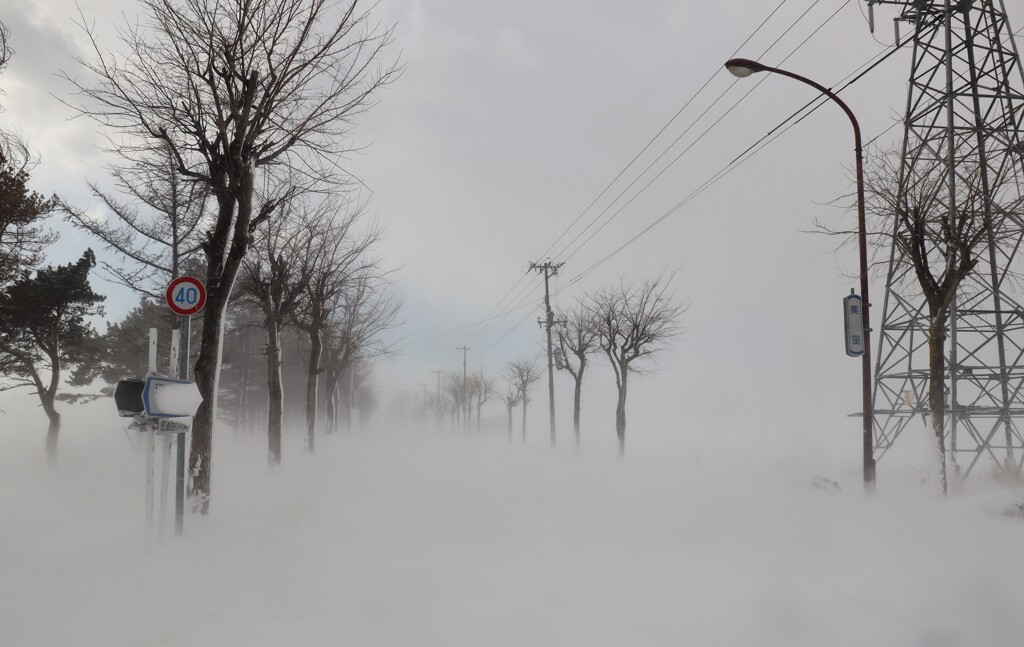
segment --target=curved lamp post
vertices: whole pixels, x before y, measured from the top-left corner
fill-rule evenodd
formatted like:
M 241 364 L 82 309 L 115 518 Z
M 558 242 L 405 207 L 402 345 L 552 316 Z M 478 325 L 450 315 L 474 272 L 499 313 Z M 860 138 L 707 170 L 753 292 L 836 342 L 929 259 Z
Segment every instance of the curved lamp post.
M 839 105 L 849 118 L 853 127 L 855 140 L 860 278 L 860 285 L 863 308 L 864 342 L 864 351 L 862 356 L 863 422 L 863 475 L 866 489 L 871 492 L 874 488 L 875 476 L 875 462 L 873 456 L 873 431 L 870 330 L 869 317 L 870 303 L 869 296 L 864 191 L 862 143 L 860 128 L 857 120 L 850 108 L 831 90 L 803 76 L 784 70 L 767 66 L 758 62 L 747 59 L 735 58 L 725 62 L 725 66 L 735 77 L 744 78 L 756 73 L 765 72 L 777 74 L 794 79 L 812 87 Z

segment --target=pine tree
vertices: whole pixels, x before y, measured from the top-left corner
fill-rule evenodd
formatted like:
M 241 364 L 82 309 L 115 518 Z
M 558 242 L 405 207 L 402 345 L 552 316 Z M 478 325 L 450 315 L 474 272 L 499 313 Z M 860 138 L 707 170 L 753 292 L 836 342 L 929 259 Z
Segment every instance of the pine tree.
M 46 448 L 51 460 L 56 458 L 56 444 L 62 418 L 55 405 L 64 367 L 80 362 L 86 343 L 95 333 L 85 318 L 103 313 L 100 303 L 106 298 L 93 292 L 88 280 L 89 272 L 96 264 L 94 253 L 89 248 L 77 262 L 59 266 L 48 266 L 37 271 L 34 277 L 26 270 L 0 293 L 0 373 L 6 377 L 4 388 L 27 386 L 35 390 L 49 421 Z

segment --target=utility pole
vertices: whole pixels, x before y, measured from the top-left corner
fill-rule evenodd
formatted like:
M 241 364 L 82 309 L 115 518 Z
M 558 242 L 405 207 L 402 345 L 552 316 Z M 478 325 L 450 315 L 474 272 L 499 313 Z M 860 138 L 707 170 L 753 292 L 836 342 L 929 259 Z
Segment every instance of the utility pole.
M 471 347 L 467 347 L 458 347 L 454 350 L 463 351 L 464 356 L 463 371 L 463 378 L 465 382 L 467 375 L 467 354 Z
M 553 375 L 552 334 L 551 329 L 554 324 L 554 314 L 551 308 L 550 301 L 549 279 L 557 274 L 564 263 L 553 263 L 548 260 L 542 263 L 530 262 L 530 269 L 542 273 L 544 277 L 546 318 L 537 322 L 543 327 L 546 327 L 547 343 L 547 362 L 549 385 L 550 431 L 551 444 L 554 448 L 556 441 L 555 413 Z
M 440 429 L 440 423 L 442 414 L 441 410 L 440 389 L 442 370 L 434 370 L 432 371 L 436 376 L 437 388 L 435 405 L 436 409 L 435 414 L 435 420 L 437 423 L 438 429 Z
M 468 395 L 467 370 L 467 354 L 470 347 L 463 346 L 465 347 L 457 347 L 456 350 L 461 350 L 464 356 L 463 369 L 463 374 L 462 391 L 464 395 Z M 468 429 L 469 402 L 467 397 L 465 406 L 460 413 L 460 417 L 465 416 L 466 426 Z

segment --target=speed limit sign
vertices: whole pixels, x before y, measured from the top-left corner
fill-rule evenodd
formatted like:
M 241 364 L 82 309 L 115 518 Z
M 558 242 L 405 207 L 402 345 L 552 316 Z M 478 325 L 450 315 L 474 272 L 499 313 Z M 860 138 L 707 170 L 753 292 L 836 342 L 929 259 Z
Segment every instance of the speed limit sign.
M 166 293 L 166 301 L 169 308 L 176 314 L 183 316 L 193 315 L 201 311 L 205 304 L 206 298 L 206 288 L 200 280 L 189 276 L 183 276 L 173 280 L 168 287 Z

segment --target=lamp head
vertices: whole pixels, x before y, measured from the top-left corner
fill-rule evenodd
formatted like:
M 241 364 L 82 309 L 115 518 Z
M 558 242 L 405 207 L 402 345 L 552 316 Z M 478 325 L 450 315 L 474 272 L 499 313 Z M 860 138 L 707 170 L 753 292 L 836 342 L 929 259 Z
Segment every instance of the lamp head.
M 726 69 L 735 76 L 739 78 L 745 78 L 755 73 L 767 70 L 768 68 L 762 64 L 748 59 L 734 58 L 727 61 L 725 64 Z

